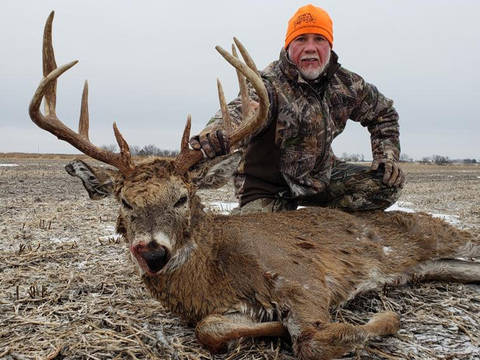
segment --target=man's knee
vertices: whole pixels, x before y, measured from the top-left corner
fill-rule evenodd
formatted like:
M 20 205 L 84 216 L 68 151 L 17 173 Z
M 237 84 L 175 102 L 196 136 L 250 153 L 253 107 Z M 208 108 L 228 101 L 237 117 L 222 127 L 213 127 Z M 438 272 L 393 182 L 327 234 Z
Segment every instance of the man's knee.
M 334 207 L 349 212 L 380 210 L 385 210 L 394 204 L 400 196 L 401 190 L 398 188 L 384 186 L 374 191 L 361 192 L 345 195 L 329 205 L 329 207 Z
M 390 187 L 383 183 L 383 171 L 371 171 L 368 167 L 348 167 L 348 174 L 342 177 L 333 179 L 329 186 L 323 193 L 311 198 L 302 200 L 301 205 L 310 206 L 316 206 L 334 208 L 349 212 L 376 210 L 383 210 L 389 207 L 397 201 L 401 193 L 401 189 L 397 187 Z M 356 173 L 352 170 L 358 170 Z

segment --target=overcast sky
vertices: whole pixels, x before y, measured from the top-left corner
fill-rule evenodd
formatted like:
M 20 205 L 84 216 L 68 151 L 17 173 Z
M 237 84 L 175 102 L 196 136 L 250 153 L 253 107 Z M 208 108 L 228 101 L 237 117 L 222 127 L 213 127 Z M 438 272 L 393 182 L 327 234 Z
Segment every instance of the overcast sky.
M 129 144 L 142 146 L 152 144 L 164 149 L 178 149 L 187 114 L 192 114 L 192 133 L 197 133 L 217 110 L 216 77 L 222 79 L 228 99 L 235 97 L 238 90 L 234 71 L 214 49 L 215 44 L 229 49 L 233 35 L 245 44 L 260 69 L 277 59 L 284 40 L 288 20 L 298 8 L 309 2 L 293 0 L 167 0 L 0 0 L 0 42 L 1 46 L 0 87 L 0 152 L 76 153 L 75 149 L 35 126 L 28 117 L 28 103 L 41 78 L 41 47 L 43 26 L 51 10 L 55 10 L 53 38 L 58 65 L 77 59 L 81 61 L 59 79 L 57 108 L 60 119 L 76 130 L 83 81 L 88 78 L 90 90 L 90 140 L 98 145 L 115 143 L 111 125 L 115 120 Z M 451 158 L 480 158 L 480 0 L 408 0 L 396 1 L 374 0 L 325 0 L 312 3 L 330 12 L 334 25 L 334 47 L 344 67 L 359 74 L 394 101 L 400 115 L 402 151 L 416 160 L 434 154 L 445 155 Z M 366 129 L 350 120 L 346 130 L 334 143 L 335 153 L 362 153 L 371 158 L 369 135 Z

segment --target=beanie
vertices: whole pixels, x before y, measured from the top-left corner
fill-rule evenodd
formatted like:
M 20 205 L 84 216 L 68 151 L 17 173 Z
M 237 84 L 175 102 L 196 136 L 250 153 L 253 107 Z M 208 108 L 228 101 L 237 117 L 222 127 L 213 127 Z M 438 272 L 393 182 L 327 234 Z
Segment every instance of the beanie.
M 286 49 L 293 39 L 300 35 L 308 34 L 310 33 L 322 35 L 329 42 L 331 47 L 333 47 L 333 24 L 330 17 L 326 11 L 318 7 L 309 4 L 298 9 L 294 16 L 289 21 L 285 41 L 285 47 Z

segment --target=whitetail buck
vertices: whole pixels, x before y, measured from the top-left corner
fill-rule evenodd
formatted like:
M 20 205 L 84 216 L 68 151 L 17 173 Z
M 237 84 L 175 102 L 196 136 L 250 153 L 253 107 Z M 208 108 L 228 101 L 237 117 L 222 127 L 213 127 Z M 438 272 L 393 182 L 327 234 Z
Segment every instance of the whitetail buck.
M 196 326 L 197 339 L 214 353 L 220 351 L 240 337 L 285 336 L 291 338 L 296 356 L 302 359 L 329 359 L 343 354 L 373 336 L 393 334 L 400 328 L 399 316 L 392 312 L 381 312 L 363 325 L 330 322 L 329 309 L 347 301 L 361 292 L 404 283 L 413 277 L 447 281 L 480 282 L 480 263 L 455 259 L 480 257 L 480 241 L 478 236 L 458 229 L 428 215 L 375 211 L 353 215 L 332 209 L 310 208 L 283 213 L 224 216 L 204 212 L 195 191 L 203 186 L 221 186 L 236 166 L 242 153 L 236 152 L 214 161 L 203 161 L 203 155 L 188 148 L 189 120 L 182 139 L 180 155 L 174 160 L 152 159 L 136 165 L 129 154 L 129 147 L 114 124 L 114 131 L 121 150 L 120 154 L 113 154 L 89 143 L 86 91 L 84 93 L 79 132 L 75 133 L 64 125 L 55 115 L 56 79 L 77 62 L 56 68 L 51 40 L 52 12 L 45 27 L 43 57 L 44 76 L 30 104 L 30 116 L 37 125 L 69 143 L 86 154 L 118 169 L 102 180 L 97 172 L 81 161 L 75 161 L 67 167 L 70 173 L 81 177 L 92 198 L 100 198 L 113 192 L 120 205 L 117 229 L 125 238 L 147 288 L 164 306 Z M 237 42 L 246 64 L 219 48 L 224 57 L 251 82 L 259 95 L 260 104 L 255 114 L 248 115 L 243 127 L 232 132 L 230 136 L 233 146 L 259 126 L 268 112 L 268 101 L 264 86 L 250 58 L 241 45 Z M 45 97 L 45 113 L 40 112 L 40 104 Z

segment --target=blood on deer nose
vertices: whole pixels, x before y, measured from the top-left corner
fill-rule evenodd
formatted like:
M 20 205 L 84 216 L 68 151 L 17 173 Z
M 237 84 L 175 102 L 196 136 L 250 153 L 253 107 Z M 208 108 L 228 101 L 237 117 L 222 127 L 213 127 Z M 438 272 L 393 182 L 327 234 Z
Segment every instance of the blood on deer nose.
M 168 249 L 163 246 L 161 246 L 154 242 L 151 242 L 147 244 L 141 243 L 133 247 L 132 251 L 139 264 L 148 274 L 152 275 L 160 271 L 166 264 L 170 258 Z

